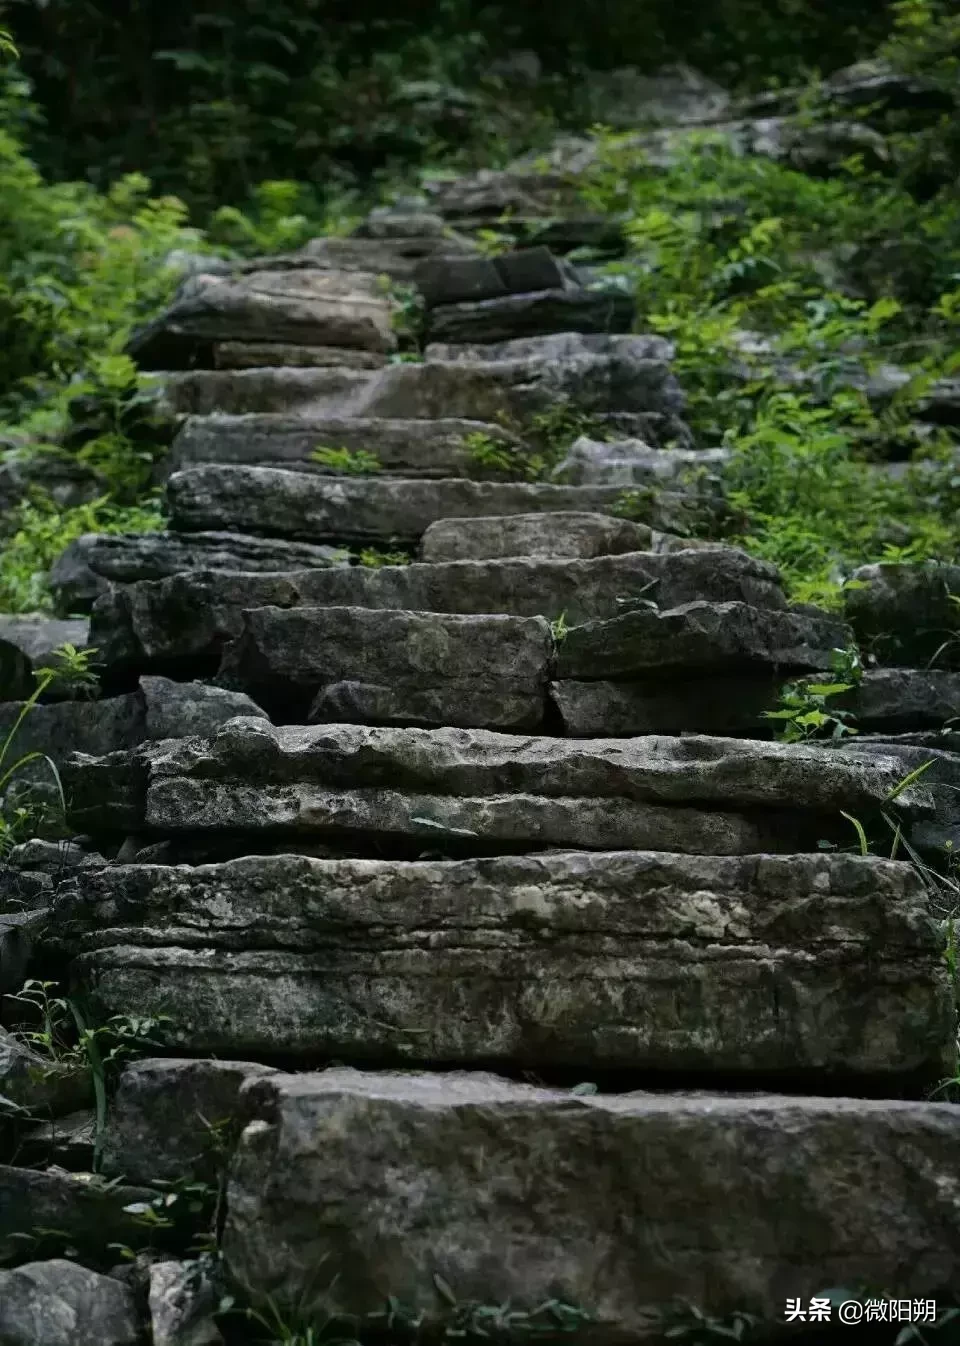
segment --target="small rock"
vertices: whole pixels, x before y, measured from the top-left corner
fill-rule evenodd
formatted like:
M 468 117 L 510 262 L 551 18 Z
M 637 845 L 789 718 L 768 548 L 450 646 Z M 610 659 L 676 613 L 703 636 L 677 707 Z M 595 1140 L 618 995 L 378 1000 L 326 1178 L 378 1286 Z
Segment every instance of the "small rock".
M 152 1333 L 152 1346 L 221 1346 L 223 1338 L 213 1319 L 220 1300 L 221 1287 L 212 1262 L 201 1260 L 192 1261 L 158 1261 L 150 1266 L 148 1299 Z
M 49 1261 L 28 1263 L 13 1270 L 0 1270 L 0 1340 L 7 1346 L 137 1346 L 140 1336 L 135 1300 L 131 1292 L 112 1278 L 98 1274 L 70 1261 L 55 1259 Z

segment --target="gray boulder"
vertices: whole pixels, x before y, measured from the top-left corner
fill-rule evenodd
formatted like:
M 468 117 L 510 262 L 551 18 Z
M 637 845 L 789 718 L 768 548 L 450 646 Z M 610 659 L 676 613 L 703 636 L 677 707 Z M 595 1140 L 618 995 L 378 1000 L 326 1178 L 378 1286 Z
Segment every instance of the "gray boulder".
M 135 1300 L 131 1291 L 117 1281 L 67 1260 L 56 1260 L 28 1263 L 13 1270 L 0 1270 L 0 1338 L 6 1346 L 107 1346 L 137 1346 L 141 1339 Z
M 150 1265 L 148 1298 L 152 1346 L 222 1346 L 224 1339 L 214 1320 L 223 1292 L 222 1280 L 211 1258 L 189 1261 L 158 1261 Z

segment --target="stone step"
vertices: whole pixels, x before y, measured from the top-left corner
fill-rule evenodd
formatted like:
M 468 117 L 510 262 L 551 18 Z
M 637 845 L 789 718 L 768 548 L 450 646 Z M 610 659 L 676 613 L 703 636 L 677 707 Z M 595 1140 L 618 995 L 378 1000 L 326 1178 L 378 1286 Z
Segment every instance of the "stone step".
M 0 614 L 0 701 L 25 699 L 32 695 L 36 687 L 34 670 L 60 664 L 55 651 L 67 643 L 80 650 L 87 645 L 88 623 L 86 619 L 60 619 L 36 613 L 32 614 Z M 68 684 L 57 682 L 49 689 L 48 698 L 60 694 L 71 695 Z
M 636 1071 L 666 1076 L 788 1078 L 798 1087 L 868 1080 L 939 1083 L 956 1057 L 954 1003 L 940 935 L 921 877 L 907 865 L 846 856 L 673 856 L 632 850 L 609 854 L 564 851 L 491 860 L 398 862 L 255 856 L 198 868 L 122 864 L 84 872 L 82 888 L 67 881 L 54 901 L 50 946 L 77 956 L 73 974 L 106 1014 L 172 1015 L 166 1046 L 195 1054 L 493 1066 L 515 1070 Z
M 186 469 L 171 476 L 166 487 L 171 527 L 184 532 L 224 529 L 322 543 L 335 542 L 416 545 L 429 525 L 441 519 L 536 512 L 579 511 L 611 513 L 621 504 L 623 492 L 619 486 L 573 486 L 520 482 L 479 482 L 456 478 L 434 479 L 389 477 L 335 478 L 277 468 L 211 465 Z M 647 515 L 641 521 L 661 531 L 682 533 L 718 524 L 722 506 L 708 500 L 664 491 L 652 495 L 642 503 Z
M 129 534 L 85 534 L 69 544 L 51 568 L 48 579 L 58 610 L 71 613 L 88 612 L 97 598 L 108 591 L 111 585 L 156 580 L 187 571 L 275 572 L 349 564 L 349 555 L 342 548 L 220 531 L 198 532 L 187 534 L 166 531 Z
M 219 370 L 286 367 L 319 368 L 334 366 L 352 369 L 374 370 L 384 367 L 389 357 L 383 353 L 332 346 L 306 345 L 275 341 L 223 341 L 212 345 L 212 368 Z
M 477 246 L 469 239 L 453 235 L 450 230 L 446 236 L 437 237 L 381 238 L 353 237 L 322 237 L 310 240 L 302 250 L 304 257 L 315 266 L 348 272 L 357 271 L 389 276 L 394 281 L 413 282 L 416 270 L 424 258 L 477 255 Z
M 563 617 L 568 624 L 618 615 L 625 599 L 656 598 L 665 609 L 706 597 L 717 602 L 742 601 L 758 607 L 781 609 L 787 604 L 775 568 L 736 549 L 716 546 L 667 553 L 639 552 L 589 559 L 546 560 L 522 558 L 374 567 L 342 567 L 273 574 L 193 572 L 115 589 L 97 601 L 92 614 L 90 639 L 106 667 L 148 670 L 168 665 L 214 673 L 223 644 L 242 630 L 241 611 L 258 607 L 345 606 L 472 614 Z
M 470 436 L 483 436 L 485 447 L 490 444 L 516 450 L 522 449 L 522 440 L 502 427 L 478 421 L 447 419 L 427 421 L 366 418 L 263 415 L 252 414 L 240 416 L 189 417 L 172 445 L 168 463 L 171 471 L 207 464 L 226 464 L 293 467 L 297 470 L 330 474 L 337 469 L 312 461 L 315 450 L 324 447 L 372 454 L 381 471 L 409 477 L 479 477 L 493 475 L 470 446 Z
M 452 726 L 518 730 L 543 728 L 547 709 L 547 684 L 551 677 L 588 679 L 607 674 L 629 678 L 641 673 L 692 674 L 741 669 L 749 676 L 767 668 L 830 670 L 834 650 L 849 643 L 849 629 L 836 619 L 752 608 L 740 603 L 712 604 L 699 602 L 661 613 L 655 610 L 632 612 L 614 620 L 572 627 L 555 638 L 543 617 L 469 616 L 358 607 L 265 607 L 244 611 L 240 634 L 225 648 L 216 680 L 222 685 L 246 691 L 278 721 L 289 723 L 339 722 Z
M 547 708 L 547 685 L 553 669 L 553 640 L 548 622 L 543 617 L 471 616 L 350 607 L 292 608 L 265 607 L 243 613 L 243 629 L 224 651 L 217 681 L 223 686 L 252 693 L 275 719 L 303 723 L 343 722 L 464 726 L 518 731 L 541 729 Z
M 384 1284 L 426 1333 L 462 1322 L 463 1306 L 504 1304 L 537 1317 L 544 1303 L 567 1305 L 568 1329 L 597 1342 L 660 1342 L 678 1298 L 710 1321 L 752 1312 L 775 1332 L 789 1300 L 807 1301 L 832 1286 L 881 1286 L 910 1299 L 949 1301 L 960 1275 L 954 1180 L 960 1111 L 946 1103 L 698 1094 L 575 1095 L 479 1074 L 393 1075 L 336 1069 L 320 1073 L 270 1076 L 243 1086 L 254 1119 L 243 1133 L 230 1173 L 223 1247 L 226 1269 L 240 1284 L 288 1311 L 315 1292 L 316 1267 L 323 1266 L 325 1312 L 383 1316 Z M 449 1287 L 456 1309 L 437 1290 L 438 1278 Z
M 175 418 L 183 416 L 208 416 L 220 413 L 234 415 L 262 413 L 321 415 L 339 413 L 379 372 L 370 370 L 328 367 L 312 368 L 278 367 L 241 369 L 191 369 L 159 375 L 162 389 L 158 411 Z
M 454 342 L 493 342 L 558 333 L 629 333 L 635 317 L 635 304 L 632 296 L 621 291 L 568 287 L 543 289 L 535 292 L 512 294 L 477 301 L 443 304 L 429 310 L 425 326 L 430 340 Z
M 689 673 L 728 672 L 738 668 L 749 670 L 766 665 L 773 668 L 829 670 L 835 650 L 847 648 L 854 640 L 850 627 L 825 613 L 815 617 L 804 611 L 775 611 L 737 602 L 717 603 L 697 601 L 663 611 L 641 599 L 637 608 L 612 619 L 583 623 L 566 631 L 556 653 L 558 679 L 628 679 L 655 670 Z
M 264 341 L 367 350 L 382 353 L 396 350 L 397 340 L 390 323 L 393 307 L 375 274 L 302 269 L 281 271 L 272 269 L 224 275 L 199 273 L 185 279 L 168 310 L 134 334 L 126 348 L 144 369 L 186 369 L 213 365 L 213 344 L 228 341 Z
M 555 477 L 573 485 L 616 484 L 625 488 L 673 483 L 717 491 L 721 488 L 723 472 L 731 457 L 728 449 L 653 448 L 639 439 L 597 441 L 584 436 L 576 440 L 554 470 Z
M 426 258 L 417 268 L 414 279 L 428 309 L 502 298 L 511 295 L 523 296 L 542 291 L 580 288 L 580 277 L 573 266 L 554 257 L 546 247 L 539 247 L 517 249 L 490 256 Z
M 655 531 L 646 525 L 614 516 L 595 513 L 567 511 L 548 514 L 518 514 L 472 519 L 438 520 L 425 530 L 420 542 L 420 559 L 429 563 L 487 560 L 521 556 L 545 560 L 586 559 L 646 550 L 664 552 L 714 545 Z
M 254 836 L 390 842 L 402 849 L 412 841 L 433 846 L 468 844 L 473 850 L 566 845 L 595 849 L 651 849 L 702 854 L 808 850 L 849 832 L 840 810 L 870 819 L 888 807 L 908 821 L 935 815 L 936 797 L 921 780 L 905 787 L 892 807 L 888 799 L 904 778 L 899 757 L 814 746 L 701 737 L 568 740 L 467 729 L 375 728 L 355 725 L 273 726 L 262 720 L 238 718 L 223 726 L 213 738 L 171 741 L 101 758 L 73 757 L 63 772 L 72 823 L 78 833 L 148 833 L 157 840 L 167 835 L 242 835 L 249 852 Z

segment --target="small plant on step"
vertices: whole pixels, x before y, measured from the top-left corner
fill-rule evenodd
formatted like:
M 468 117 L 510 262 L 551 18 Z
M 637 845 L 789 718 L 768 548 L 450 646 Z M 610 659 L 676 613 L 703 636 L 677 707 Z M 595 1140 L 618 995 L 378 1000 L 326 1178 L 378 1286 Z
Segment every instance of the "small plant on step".
M 534 482 L 541 479 L 547 471 L 547 460 L 544 455 L 524 446 L 503 441 L 481 431 L 466 435 L 463 441 L 471 462 L 488 473 L 514 480 Z
M 364 449 L 352 450 L 344 447 L 336 448 L 325 446 L 318 446 L 310 455 L 311 461 L 332 471 L 337 474 L 355 476 L 365 476 L 375 474 L 381 470 L 381 463 L 375 454 Z
M 409 553 L 397 550 L 383 550 L 373 547 L 359 549 L 356 555 L 358 563 L 362 566 L 372 568 L 377 568 L 385 566 L 408 565 L 411 559 Z
M 28 1007 L 35 1028 L 21 1026 L 12 1033 L 54 1066 L 89 1072 L 94 1093 L 96 1118 L 94 1158 L 94 1168 L 98 1169 L 103 1134 L 106 1123 L 108 1087 L 122 1061 L 145 1049 L 161 1046 L 155 1035 L 171 1020 L 166 1016 L 151 1018 L 117 1014 L 98 1026 L 93 1024 L 77 1000 L 56 994 L 57 983 L 30 979 L 19 991 L 7 998 Z
M 44 762 L 54 782 L 60 814 L 66 813 L 66 803 L 58 769 L 50 756 L 39 751 L 30 751 L 16 757 L 16 741 L 22 727 L 45 692 L 57 681 L 68 683 L 76 690 L 92 690 L 96 683 L 96 676 L 89 667 L 95 649 L 79 650 L 67 642 L 54 652 L 56 665 L 35 670 L 35 689 L 28 699 L 23 703 L 11 728 L 0 745 L 0 859 L 39 822 L 44 806 L 30 803 L 29 794 L 10 804 L 11 788 L 33 763 Z
M 854 690 L 860 683 L 863 671 L 859 651 L 855 648 L 833 650 L 831 662 L 834 679 L 828 682 L 796 681 L 787 684 L 781 689 L 779 710 L 763 712 L 764 718 L 782 725 L 777 737 L 780 741 L 791 743 L 826 737 L 837 740 L 860 732 L 853 724 L 854 714 L 835 707 L 827 708 L 827 702 Z

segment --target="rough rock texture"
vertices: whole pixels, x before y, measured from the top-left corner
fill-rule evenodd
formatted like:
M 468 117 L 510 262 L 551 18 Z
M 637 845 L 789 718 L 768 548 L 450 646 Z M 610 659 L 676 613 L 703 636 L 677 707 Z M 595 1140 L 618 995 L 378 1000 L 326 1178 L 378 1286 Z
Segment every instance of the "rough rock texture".
M 174 1041 L 192 1050 L 234 1056 L 248 1052 L 362 1060 L 646 1070 L 802 1078 L 923 1076 L 939 1082 L 955 1051 L 950 983 L 923 882 L 910 868 L 889 862 L 824 855 L 797 857 L 555 852 L 497 860 L 401 862 L 254 857 L 200 868 L 116 867 L 102 870 L 58 902 L 57 918 L 83 953 L 76 969 L 105 1012 L 169 1013 L 177 1007 Z M 135 1149 L 143 1150 L 144 1078 L 156 1080 L 155 1062 L 129 1075 L 112 1129 L 133 1129 Z M 194 1110 L 191 1078 L 182 1063 L 165 1070 L 170 1109 Z M 134 1175 L 122 1144 L 111 1169 Z
M 29 1263 L 12 1270 L 0 1270 L 0 1338 L 6 1346 L 113 1346 L 136 1346 L 141 1339 L 135 1301 L 132 1292 L 117 1281 L 89 1270 L 70 1261 L 56 1260 Z
M 955 637 L 960 623 L 960 607 L 949 596 L 960 593 L 960 566 L 934 563 L 924 565 L 900 563 L 880 563 L 863 567 L 853 573 L 853 583 L 845 591 L 846 614 L 859 639 L 878 653 L 885 662 L 904 665 L 927 663 L 939 650 L 938 666 L 960 669 L 960 645 Z
M 537 729 L 543 720 L 553 657 L 553 642 L 548 622 L 542 618 L 455 615 L 352 607 L 292 608 L 265 607 L 243 613 L 242 633 L 225 648 L 218 676 L 219 684 L 250 692 L 275 718 L 288 721 L 423 724 L 508 729 Z
M 415 277 L 416 284 L 428 308 L 497 299 L 511 294 L 522 295 L 551 289 L 558 290 L 575 287 L 580 283 L 577 274 L 572 266 L 553 257 L 549 250 L 543 246 L 488 256 L 427 258 L 417 266 Z
M 263 538 L 228 532 L 206 531 L 187 535 L 170 532 L 131 534 L 84 534 L 68 545 L 51 568 L 49 582 L 59 611 L 88 612 L 98 597 L 107 592 L 111 584 L 128 584 L 143 580 L 154 580 L 190 570 L 273 571 L 316 568 L 348 563 L 348 558 L 341 548 L 273 538 Z
M 212 1128 L 239 1130 L 245 1120 L 238 1095 L 245 1080 L 273 1073 L 267 1066 L 245 1061 L 186 1060 L 167 1057 L 134 1061 L 126 1064 L 108 1115 L 108 1123 L 103 1139 L 103 1170 L 108 1175 L 142 1183 L 182 1179 L 195 1182 L 215 1182 L 218 1157 Z M 169 871 L 155 870 L 158 875 Z
M 753 737 L 767 737 L 770 722 L 764 719 L 764 712 L 777 709 L 784 677 L 776 673 L 759 674 L 742 671 L 735 675 L 709 673 L 691 677 L 672 671 L 664 678 L 650 678 L 621 681 L 565 679 L 551 684 L 550 695 L 559 713 L 566 734 L 576 737 L 693 733 Z
M 550 407 L 560 398 L 567 398 L 581 411 L 657 412 L 681 418 L 686 401 L 670 368 L 674 348 L 666 340 L 649 336 L 564 334 L 556 338 L 548 336 L 520 342 L 508 341 L 483 357 L 440 359 L 436 351 L 428 347 L 426 363 L 394 365 L 380 372 L 356 392 L 350 414 L 384 417 L 434 418 L 441 416 L 497 421 L 502 415 L 521 419 Z
M 733 548 L 712 547 L 661 554 L 641 552 L 583 560 L 546 560 L 522 558 L 380 567 L 355 567 L 263 575 L 197 572 L 115 591 L 97 600 L 91 620 L 91 641 L 105 665 L 148 669 L 174 662 L 214 673 L 223 643 L 241 631 L 241 610 L 265 606 L 358 606 L 472 614 L 495 613 L 553 618 L 563 613 L 568 624 L 615 616 L 621 609 L 620 599 L 655 598 L 665 609 L 699 599 L 741 601 L 756 607 L 783 608 L 786 603 L 776 569 Z
M 88 1072 L 70 1067 L 42 1056 L 0 1027 L 0 1116 L 5 1110 L 5 1103 L 9 1102 L 37 1117 L 59 1116 L 86 1105 L 91 1100 L 92 1082 Z
M 829 1286 L 865 1283 L 895 1286 L 903 1296 L 934 1297 L 958 1281 L 960 1261 L 953 1183 L 960 1116 L 949 1104 L 749 1096 L 667 1095 L 573 1096 L 481 1075 L 391 1076 L 332 1070 L 313 1076 L 279 1076 L 251 1087 L 261 1111 L 245 1132 L 231 1175 L 225 1245 L 227 1268 L 255 1291 L 294 1304 L 307 1288 L 307 1269 L 322 1265 L 333 1286 L 328 1307 L 363 1314 L 381 1309 L 385 1285 L 406 1305 L 434 1320 L 447 1315 L 433 1278 L 442 1275 L 460 1302 L 501 1303 L 531 1310 L 550 1299 L 589 1308 L 599 1340 L 660 1339 L 654 1319 L 677 1296 L 717 1319 L 739 1310 L 781 1319 L 787 1298 L 808 1298 Z
M 231 276 L 200 274 L 188 278 L 165 313 L 133 335 L 127 349 L 144 369 L 174 369 L 213 364 L 212 343 L 232 340 L 286 342 L 327 347 L 340 346 L 386 353 L 397 347 L 390 323 L 391 305 L 378 286 L 377 276 L 356 272 L 342 273 L 312 269 L 287 271 L 266 270 Z
M 831 707 L 851 711 L 858 727 L 896 733 L 902 730 L 927 728 L 941 729 L 947 721 L 960 719 L 960 673 L 926 669 L 878 668 L 866 670 L 859 685 L 849 692 L 830 699 Z
M 722 449 L 655 449 L 640 440 L 631 439 L 599 442 L 584 436 L 574 442 L 566 456 L 558 463 L 553 475 L 555 479 L 574 485 L 620 485 L 626 488 L 668 482 L 699 489 L 715 489 L 719 487 L 723 468 L 729 460 L 730 451 Z
M 321 415 L 340 413 L 343 406 L 378 375 L 371 371 L 332 367 L 310 368 L 259 367 L 235 370 L 194 369 L 164 374 L 160 409 L 173 418 L 195 415 L 266 413 Z
M 16 647 L 37 667 L 51 662 L 54 649 L 69 643 L 80 649 L 87 644 L 88 624 L 85 619 L 57 619 L 41 614 L 0 614 L 0 639 Z
M 413 281 L 416 270 L 422 260 L 429 257 L 475 255 L 478 249 L 472 241 L 449 232 L 443 237 L 425 236 L 378 238 L 356 237 L 323 237 L 310 240 L 301 251 L 314 265 L 337 270 L 385 274 L 392 279 L 403 282 Z
M 214 1320 L 222 1295 L 222 1288 L 211 1264 L 204 1260 L 182 1262 L 170 1260 L 153 1263 L 149 1269 L 148 1305 L 150 1317 L 152 1346 L 222 1346 L 224 1339 Z
M 631 296 L 620 291 L 593 290 L 579 287 L 543 289 L 533 293 L 513 294 L 471 302 L 449 303 L 430 309 L 427 325 L 428 336 L 433 340 L 455 342 L 494 342 L 558 332 L 597 333 L 628 333 L 634 320 L 635 306 Z
M 335 469 L 313 461 L 311 456 L 320 446 L 373 453 L 383 471 L 414 477 L 481 477 L 481 466 L 465 442 L 470 435 L 482 435 L 499 445 L 520 446 L 518 437 L 499 426 L 476 421 L 443 419 L 432 421 L 372 419 L 368 418 L 251 415 L 189 418 L 171 448 L 170 463 L 172 470 L 213 463 L 261 466 L 288 466 L 300 471 L 330 473 Z
M 82 1255 L 102 1258 L 110 1242 L 121 1242 L 135 1248 L 150 1243 L 151 1235 L 124 1207 L 139 1202 L 150 1201 L 156 1194 L 150 1187 L 110 1186 L 92 1175 L 71 1174 L 55 1168 L 42 1171 L 0 1164 L 0 1262 L 6 1263 L 23 1254 L 23 1234 L 39 1229 L 54 1230 Z
M 628 678 L 656 669 L 699 672 L 724 671 L 764 664 L 789 670 L 830 669 L 833 650 L 846 648 L 852 641 L 850 627 L 824 613 L 816 617 L 800 612 L 755 608 L 741 602 L 711 603 L 699 601 L 662 611 L 645 604 L 611 620 L 589 622 L 569 629 L 558 646 L 557 675 L 559 679 Z
M 570 741 L 459 729 L 374 728 L 359 726 L 272 726 L 261 720 L 237 719 L 224 726 L 213 739 L 147 745 L 131 754 L 71 759 L 64 776 L 75 826 L 92 831 L 179 833 L 194 831 L 407 834 L 443 841 L 450 833 L 502 845 L 503 841 L 619 848 L 739 852 L 764 849 L 802 849 L 789 834 L 761 845 L 762 826 L 733 814 L 708 817 L 689 809 L 711 808 L 771 810 L 771 827 L 782 826 L 784 810 L 821 827 L 824 814 L 878 810 L 904 776 L 899 758 L 802 744 L 758 743 L 700 737 Z M 921 781 L 899 794 L 896 805 L 908 817 L 933 816 L 935 798 Z
M 304 345 L 267 341 L 227 341 L 214 343 L 212 350 L 212 360 L 214 369 L 244 369 L 281 366 L 310 368 L 336 366 L 357 369 L 381 369 L 387 362 L 387 356 L 382 353 L 331 346 Z
M 72 751 L 100 755 L 135 745 L 147 739 L 213 734 L 227 721 L 238 716 L 264 716 L 264 711 L 243 691 L 207 686 L 199 682 L 177 683 L 162 677 L 144 676 L 137 692 L 98 700 L 66 701 L 36 706 L 23 721 L 16 737 L 18 753 L 38 752 L 51 756 L 59 765 Z M 0 743 L 7 736 L 24 707 L 22 702 L 0 704 Z M 49 768 L 38 762 L 29 774 L 42 776 Z
M 684 539 L 656 533 L 648 526 L 612 516 L 593 513 L 559 512 L 551 514 L 519 514 L 472 519 L 439 520 L 425 530 L 420 543 L 420 557 L 423 562 L 432 563 L 520 556 L 542 559 L 578 558 L 587 559 L 610 555 L 683 546 Z
M 623 494 L 617 486 L 580 487 L 520 482 L 478 482 L 460 479 L 334 478 L 267 467 L 211 466 L 188 469 L 173 475 L 168 481 L 168 504 L 173 528 L 187 532 L 221 528 L 319 542 L 416 543 L 428 526 L 439 519 L 520 513 L 580 510 L 610 512 Z M 664 531 L 684 531 L 684 524 L 709 519 L 713 512 L 681 497 L 665 495 L 650 501 L 650 517 L 643 521 Z

